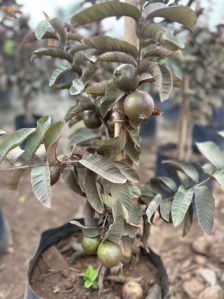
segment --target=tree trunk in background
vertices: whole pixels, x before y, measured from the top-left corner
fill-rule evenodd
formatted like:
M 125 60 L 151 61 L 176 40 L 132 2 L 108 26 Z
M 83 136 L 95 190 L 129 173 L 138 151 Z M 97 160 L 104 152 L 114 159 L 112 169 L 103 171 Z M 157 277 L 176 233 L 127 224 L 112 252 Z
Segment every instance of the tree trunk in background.
M 180 121 L 179 124 L 178 153 L 178 159 L 188 161 L 191 159 L 192 151 L 192 139 L 193 121 L 190 108 L 190 102 L 188 98 L 189 91 L 190 85 L 190 78 L 188 74 L 184 74 L 183 91 L 183 99 L 181 107 Z

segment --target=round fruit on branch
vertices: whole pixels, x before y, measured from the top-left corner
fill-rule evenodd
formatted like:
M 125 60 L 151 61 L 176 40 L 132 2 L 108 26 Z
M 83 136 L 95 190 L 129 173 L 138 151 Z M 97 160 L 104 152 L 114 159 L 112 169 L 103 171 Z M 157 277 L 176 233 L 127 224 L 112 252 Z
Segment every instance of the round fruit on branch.
M 122 64 L 115 69 L 113 75 L 113 84 L 121 90 L 127 92 L 134 91 L 138 87 L 139 81 L 139 77 L 137 69 L 132 65 L 128 64 Z
M 136 124 L 138 125 L 141 121 L 145 121 L 146 120 L 152 115 L 154 108 L 154 103 L 153 99 L 147 92 L 143 91 L 135 91 L 127 96 L 124 102 L 124 112 L 125 114 L 128 118 L 131 124 Z
M 105 241 L 105 242 L 100 244 L 97 251 L 97 255 L 99 260 L 101 264 L 107 268 L 111 268 L 116 266 L 120 263 L 122 256 L 122 252 L 120 246 L 110 241 Z
M 84 124 L 85 124 L 87 128 L 94 129 L 99 128 L 101 126 L 101 122 L 100 119 L 95 111 L 88 110 L 83 113 L 83 118 Z
M 89 253 L 96 253 L 97 251 L 97 249 L 100 243 L 100 239 L 97 237 L 83 237 L 82 243 L 81 244 L 84 250 Z

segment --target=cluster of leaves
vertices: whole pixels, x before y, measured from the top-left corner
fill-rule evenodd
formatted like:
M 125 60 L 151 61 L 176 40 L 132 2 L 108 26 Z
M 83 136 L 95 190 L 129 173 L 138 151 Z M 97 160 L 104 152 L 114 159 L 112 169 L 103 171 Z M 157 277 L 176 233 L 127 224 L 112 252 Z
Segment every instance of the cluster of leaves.
M 86 271 L 83 276 L 84 281 L 84 285 L 86 288 L 90 288 L 97 289 L 98 287 L 97 279 L 98 277 L 98 271 L 94 269 L 92 265 L 89 265 Z
M 224 56 L 222 50 L 224 42 L 224 30 L 221 24 L 214 32 L 205 27 L 203 28 L 198 28 L 195 32 L 187 34 L 188 44 L 189 46 L 186 50 L 185 56 L 180 59 L 175 59 L 170 62 L 172 67 L 178 70 L 179 78 L 182 78 L 183 73 L 188 73 L 190 77 L 190 89 L 188 94 L 188 98 L 190 102 L 190 105 L 195 121 L 207 122 L 211 120 L 212 115 L 215 110 L 223 106 L 223 101 L 224 91 L 223 86 L 224 84 L 222 75 L 224 67 Z M 182 98 L 178 90 L 176 90 L 176 98 Z
M 207 234 L 211 231 L 214 207 L 213 198 L 207 192 L 204 200 L 205 190 L 199 182 L 197 170 L 193 166 L 176 161 L 168 162 L 198 185 L 189 188 L 186 181 L 178 187 L 170 178 L 157 178 L 141 187 L 139 183 L 138 175 L 132 166 L 132 162 L 138 162 L 140 151 L 139 129 L 132 127 L 128 119 L 123 113 L 122 109 L 116 110 L 118 104 L 122 104 L 128 94 L 114 85 L 111 72 L 103 72 L 105 63 L 112 66 L 112 70 L 122 63 L 134 66 L 138 72 L 139 78 L 138 91 L 143 83 L 156 84 L 162 102 L 169 97 L 173 86 L 173 79 L 171 71 L 162 61 L 167 57 L 176 57 L 184 46 L 182 42 L 162 25 L 153 22 L 154 17 L 161 17 L 173 22 L 178 22 L 191 29 L 195 26 L 196 18 L 194 13 L 189 7 L 173 5 L 168 6 L 164 3 L 155 1 L 143 3 L 139 9 L 133 5 L 117 1 L 107 1 L 92 6 L 74 15 L 71 20 L 71 25 L 64 24 L 57 19 L 46 19 L 37 26 L 36 31 L 26 36 L 24 43 L 40 39 L 53 39 L 56 43 L 53 47 L 42 48 L 34 51 L 33 58 L 48 56 L 62 60 L 58 68 L 54 70 L 50 80 L 50 86 L 60 89 L 69 89 L 71 95 L 76 96 L 76 104 L 70 109 L 65 118 L 73 129 L 69 142 L 70 154 L 58 156 L 56 151 L 58 142 L 63 132 L 65 121 L 52 124 L 49 117 L 43 117 L 39 121 L 36 129 L 23 129 L 12 134 L 5 138 L 0 146 L 0 155 L 1 159 L 9 158 L 9 153 L 14 154 L 13 161 L 20 160 L 24 166 L 15 170 L 11 184 L 12 189 L 16 187 L 25 169 L 31 168 L 31 181 L 34 192 L 38 200 L 46 206 L 50 206 L 51 194 L 51 167 L 57 167 L 63 175 L 65 183 L 75 192 L 87 198 L 87 205 L 85 217 L 85 226 L 76 221 L 71 222 L 82 228 L 84 236 L 91 237 L 99 236 L 103 241 L 107 240 L 118 243 L 127 238 L 134 238 L 140 229 L 141 218 L 145 220 L 144 231 L 144 237 L 148 235 L 148 227 L 155 212 L 159 208 L 162 218 L 166 221 L 170 222 L 170 213 L 175 226 L 191 215 L 189 211 L 193 197 L 197 198 L 197 210 L 201 225 Z M 139 48 L 125 41 L 103 35 L 85 38 L 78 32 L 79 26 L 101 21 L 105 18 L 113 16 L 118 17 L 127 16 L 136 21 L 136 33 L 139 39 Z M 113 137 L 108 123 L 112 118 L 114 110 L 123 117 L 122 134 L 118 136 Z M 88 128 L 82 124 L 83 114 L 87 111 L 94 111 L 102 124 L 97 128 Z M 165 185 L 172 194 L 170 200 L 163 200 L 163 193 L 160 187 Z M 67 73 L 70 74 L 68 81 L 61 83 Z M 25 142 L 24 150 L 19 149 L 19 145 Z M 117 156 L 122 152 L 122 158 L 118 161 Z M 33 166 L 37 158 L 40 163 Z M 92 221 L 96 215 L 97 222 Z M 40 153 L 44 149 L 44 155 Z

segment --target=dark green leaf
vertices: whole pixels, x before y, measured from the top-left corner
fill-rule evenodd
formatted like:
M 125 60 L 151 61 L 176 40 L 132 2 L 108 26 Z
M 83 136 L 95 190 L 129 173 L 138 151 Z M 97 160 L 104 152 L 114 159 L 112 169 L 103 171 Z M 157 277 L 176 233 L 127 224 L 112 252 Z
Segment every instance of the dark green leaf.
M 165 164 L 166 164 L 175 169 L 181 171 L 188 177 L 192 180 L 197 183 L 199 180 L 199 174 L 195 167 L 189 163 L 181 161 L 171 160 L 167 160 L 162 162 Z
M 58 142 L 61 137 L 64 130 L 65 123 L 63 122 L 65 121 L 59 121 L 59 122 L 52 124 L 47 130 L 45 134 L 43 142 L 45 146 L 47 153 L 47 157 L 49 164 L 55 162 L 56 158 L 56 150 Z
M 196 25 L 197 17 L 195 13 L 190 7 L 186 6 L 178 5 L 180 6 L 167 6 L 166 4 L 160 3 L 154 3 L 152 4 L 147 6 L 145 11 L 145 15 L 147 15 L 147 18 L 160 17 L 165 18 L 173 22 L 177 22 L 184 25 L 186 27 L 190 29 L 194 29 L 195 25 Z
M 103 145 L 100 146 L 97 151 L 98 154 L 103 156 L 107 158 L 112 158 L 116 157 L 117 154 L 121 153 L 121 152 L 124 148 L 125 144 L 125 140 L 120 137 L 114 137 L 104 141 Z
M 84 111 L 89 110 L 93 110 L 95 107 L 94 103 L 91 98 L 87 97 L 81 97 L 76 105 L 70 108 L 65 117 L 65 120 L 66 122 L 79 115 Z
M 113 62 L 122 63 L 131 64 L 135 66 L 137 66 L 137 62 L 136 61 L 132 56 L 122 52 L 109 52 L 101 55 L 97 58 L 97 61 L 108 62 Z
M 101 135 L 100 131 L 97 129 L 80 128 L 69 136 L 69 145 L 74 146 L 74 145 L 78 145 L 84 143 L 93 139 L 99 138 Z
M 44 164 L 46 165 L 38 165 L 33 167 L 31 171 L 31 179 L 32 189 L 33 191 L 35 196 L 41 204 L 48 208 L 52 207 L 51 206 L 51 199 L 52 193 L 51 195 L 50 175 L 50 171 L 48 163 Z
M 84 39 L 83 41 L 89 48 L 93 48 L 103 53 L 108 52 L 114 51 L 117 52 L 124 52 L 124 53 L 132 55 L 134 57 L 138 57 L 139 53 L 137 48 L 131 44 L 125 41 L 107 36 L 97 36 L 88 39 Z
M 62 65 L 62 64 L 56 68 L 53 72 L 49 81 L 49 86 L 52 87 L 57 84 L 60 79 L 68 72 L 71 70 L 71 67 L 67 65 Z
M 112 80 L 107 80 L 109 81 L 104 80 L 103 81 L 87 86 L 84 91 L 88 94 L 91 94 L 95 96 L 100 96 L 104 95 L 107 89 L 111 86 L 112 86 L 113 82 Z
M 125 93 L 121 92 L 121 90 L 113 86 L 110 86 L 105 92 L 105 98 L 103 102 L 101 103 L 100 108 L 100 112 L 103 117 L 105 117 L 107 113 L 111 110 L 116 103 L 124 97 Z
M 139 147 L 141 146 L 140 142 L 141 142 L 139 134 L 139 128 L 136 129 L 132 128 L 126 128 L 129 134 L 130 138 L 138 148 Z
M 157 194 L 149 204 L 146 211 L 146 214 L 148 218 L 148 222 L 151 223 L 151 219 L 154 214 L 158 209 L 160 205 L 160 203 L 162 199 L 161 194 Z
M 158 177 L 151 179 L 152 184 L 154 182 L 156 183 L 157 182 L 162 184 L 172 191 L 174 192 L 178 189 L 177 188 L 175 181 L 168 177 L 160 176 L 162 177 Z
M 77 95 L 81 93 L 84 89 L 85 88 L 85 84 L 83 83 L 82 79 L 76 79 L 72 81 L 72 84 L 70 88 L 70 95 Z
M 130 181 L 136 183 L 138 183 L 139 179 L 139 178 L 135 170 L 126 163 L 121 161 L 114 161 L 115 165 L 119 168 L 121 173 Z
M 6 137 L 0 145 L 0 159 L 2 160 L 9 152 L 10 151 L 15 148 L 27 139 L 31 134 L 34 130 L 35 129 L 29 128 L 25 128 L 16 131 L 8 136 L 9 137 Z
M 174 199 L 172 205 L 172 209 L 171 213 L 174 226 L 175 227 L 179 225 L 183 220 L 185 216 L 192 201 L 193 197 L 193 191 L 192 189 L 186 190 L 185 189 L 183 186 L 180 186 L 177 191 L 174 197 Z
M 199 223 L 202 229 L 205 234 L 211 234 L 213 227 L 214 220 L 215 204 L 215 200 L 212 193 L 211 192 L 208 188 L 207 186 L 196 186 L 194 189 L 196 207 L 197 215 L 198 215 Z
M 64 59 L 70 62 L 71 63 L 73 62 L 73 58 L 63 50 L 55 47 L 50 47 L 48 48 L 41 48 L 33 52 L 33 56 L 32 59 L 36 59 L 34 58 L 44 56 L 49 56 L 51 57 Z
M 87 168 L 101 176 L 107 180 L 114 183 L 118 184 L 122 184 L 126 182 L 127 180 L 121 173 L 119 169 L 109 160 L 101 156 L 95 155 L 88 153 L 86 153 L 79 162 L 81 164 Z
M 161 218 L 167 222 L 170 222 L 171 215 L 172 201 L 170 200 L 164 199 L 166 200 L 162 199 L 160 203 L 160 207 L 159 208 L 161 217 L 163 217 Z
M 43 142 L 46 131 L 47 131 L 51 124 L 51 119 L 49 116 L 45 116 L 41 118 L 40 118 L 37 123 L 37 127 L 34 132 L 30 135 L 26 142 L 25 149 L 23 156 L 24 160 L 26 161 L 30 161 L 33 157 L 35 153 L 39 147 Z
M 220 169 L 224 168 L 224 154 L 216 144 L 210 141 L 205 142 L 201 143 L 196 143 L 197 146 L 200 152 L 218 169 Z
M 63 173 L 64 177 L 63 178 L 68 187 L 73 191 L 78 194 L 82 196 L 86 195 L 84 193 L 81 189 L 78 182 L 78 179 L 75 174 L 74 171 L 70 170 L 68 170 L 64 175 L 64 171 Z
M 139 151 L 136 147 L 135 144 L 134 144 L 130 141 L 131 142 L 127 142 L 125 146 L 125 151 L 129 157 L 132 161 L 138 163 L 139 161 Z
M 74 15 L 71 20 L 72 25 L 76 26 L 80 25 L 84 25 L 88 24 L 92 22 L 98 22 L 104 19 L 105 18 L 114 16 L 119 17 L 128 16 L 133 18 L 137 21 L 138 20 L 140 16 L 140 12 L 137 8 L 136 6 L 126 3 L 115 1 L 107 1 L 103 3 L 96 4 Z
M 88 171 L 86 176 L 85 183 L 85 191 L 87 199 L 89 203 L 95 211 L 101 214 L 102 214 L 104 210 L 104 206 L 98 189 L 97 182 L 97 175 L 94 173 L 90 171 Z

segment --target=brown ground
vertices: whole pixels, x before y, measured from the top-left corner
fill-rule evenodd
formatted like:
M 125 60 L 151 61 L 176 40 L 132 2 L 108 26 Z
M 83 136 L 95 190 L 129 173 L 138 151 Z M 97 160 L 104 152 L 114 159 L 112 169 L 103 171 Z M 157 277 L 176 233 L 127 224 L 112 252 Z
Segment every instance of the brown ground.
M 223 197 L 219 203 L 218 213 L 213 234 L 209 237 L 204 237 L 196 222 L 188 238 L 183 239 L 179 231 L 171 226 L 163 223 L 158 219 L 153 227 L 150 243 L 152 247 L 161 254 L 168 271 L 171 288 L 171 299 L 223 299 L 224 277 L 224 260 L 223 256 L 224 248 L 224 201 Z M 27 179 L 20 187 L 19 191 L 13 192 L 7 190 L 3 185 L 3 177 L 1 174 L 1 182 L 0 205 L 3 209 L 8 219 L 12 229 L 13 242 L 13 246 L 10 253 L 0 258 L 0 299 L 23 299 L 28 263 L 34 253 L 39 241 L 40 235 L 46 229 L 58 226 L 71 219 L 74 215 L 81 216 L 81 211 L 83 204 L 83 200 L 68 190 L 64 190 L 61 183 L 54 187 L 54 196 L 52 204 L 52 209 L 43 208 L 34 198 Z M 153 152 L 151 147 L 147 147 L 143 157 L 144 172 L 141 168 L 141 177 L 148 177 L 152 170 L 152 163 L 154 155 L 149 153 Z M 29 200 L 25 203 L 20 203 L 19 198 L 25 194 Z M 160 134 L 160 138 L 164 139 Z

